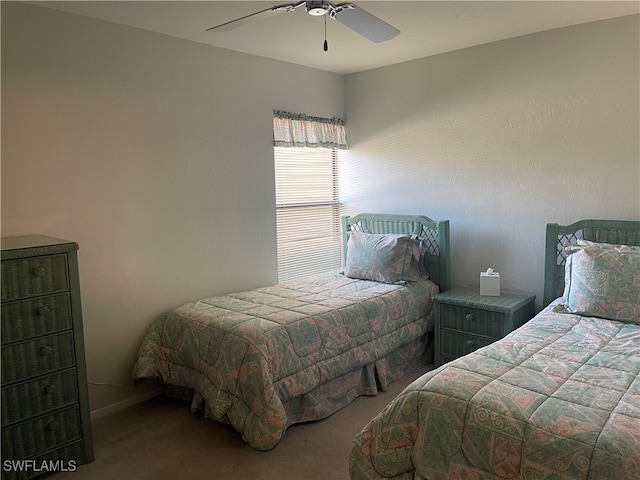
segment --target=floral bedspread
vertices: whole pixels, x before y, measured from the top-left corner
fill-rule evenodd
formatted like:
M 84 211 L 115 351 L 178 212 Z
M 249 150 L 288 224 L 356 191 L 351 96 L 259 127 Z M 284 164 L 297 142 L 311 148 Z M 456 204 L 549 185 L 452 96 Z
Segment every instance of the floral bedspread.
M 355 437 L 350 459 L 351 480 L 394 479 L 518 479 L 553 480 L 640 479 L 640 325 L 562 313 L 562 304 L 553 303 L 535 318 L 502 340 L 426 374 L 411 384 Z
M 133 372 L 133 379 L 156 378 L 167 384 L 191 388 L 195 393 L 194 403 L 205 401 L 207 416 L 229 423 L 256 449 L 269 450 L 277 444 L 288 426 L 295 422 L 313 420 L 333 412 L 325 407 L 320 413 L 310 405 L 298 405 L 301 414 L 289 419 L 285 405 L 326 383 L 371 364 L 432 331 L 432 296 L 438 293 L 438 287 L 428 280 L 395 285 L 348 278 L 338 273 L 310 277 L 304 280 L 188 303 L 164 314 L 153 323 L 142 342 Z M 335 405 L 334 411 L 343 406 Z

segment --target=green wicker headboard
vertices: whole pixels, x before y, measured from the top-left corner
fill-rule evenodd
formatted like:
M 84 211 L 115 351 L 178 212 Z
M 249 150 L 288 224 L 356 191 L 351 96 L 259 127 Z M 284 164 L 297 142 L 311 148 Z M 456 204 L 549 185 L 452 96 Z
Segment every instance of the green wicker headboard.
M 543 306 L 547 305 L 556 298 L 563 296 L 564 286 L 564 275 L 566 254 L 564 252 L 564 245 L 580 239 L 606 243 L 633 245 L 640 245 L 640 221 L 602 220 L 582 220 L 570 225 L 547 224 L 546 229 L 545 260 L 545 280 L 543 300 Z
M 417 235 L 425 240 L 427 245 L 427 251 L 424 262 L 431 280 L 439 286 L 441 291 L 450 290 L 450 244 L 449 221 L 435 221 L 425 216 L 363 213 L 352 217 L 348 216 L 342 216 L 343 258 L 346 258 L 348 231 L 358 231 L 379 234 L 392 233 Z

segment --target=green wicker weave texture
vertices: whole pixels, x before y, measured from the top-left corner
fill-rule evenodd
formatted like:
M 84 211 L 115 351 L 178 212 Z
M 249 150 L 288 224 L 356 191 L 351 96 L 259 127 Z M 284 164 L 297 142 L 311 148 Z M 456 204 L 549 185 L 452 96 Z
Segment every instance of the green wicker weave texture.
M 73 366 L 76 362 L 73 347 L 73 332 L 65 332 L 57 335 L 52 335 L 25 342 L 3 346 L 2 351 L 2 382 L 3 386 L 15 381 Z
M 77 402 L 78 395 L 76 370 L 71 368 L 63 371 L 27 382 L 18 383 L 4 389 L 1 396 L 2 410 L 2 426 L 28 419 L 33 416 L 52 411 L 59 408 L 71 405 Z
M 31 421 L 3 429 L 2 434 L 2 443 L 3 457 L 11 459 L 24 459 L 57 446 L 79 439 L 80 433 L 79 411 L 78 406 L 74 406 L 46 415 L 37 417 Z
M 2 368 L 2 452 L 3 466 L 10 462 L 9 468 L 3 468 L 2 480 L 27 479 L 43 474 L 42 470 L 31 468 L 23 469 L 25 465 L 40 465 L 44 462 L 55 462 L 59 465 L 78 465 L 93 461 L 93 450 L 84 353 L 82 315 L 76 243 L 41 235 L 28 235 L 17 237 L 3 237 L 1 241 L 2 277 Z M 34 462 L 21 466 L 20 462 L 26 460 Z
M 32 296 L 69 290 L 66 255 L 54 255 L 56 256 L 35 257 L 22 260 L 2 261 L 2 273 L 1 298 L 2 302 Z
M 2 304 L 1 316 L 2 332 L 2 344 L 18 341 L 70 329 L 72 328 L 70 298 L 68 293 L 59 294 L 12 302 Z

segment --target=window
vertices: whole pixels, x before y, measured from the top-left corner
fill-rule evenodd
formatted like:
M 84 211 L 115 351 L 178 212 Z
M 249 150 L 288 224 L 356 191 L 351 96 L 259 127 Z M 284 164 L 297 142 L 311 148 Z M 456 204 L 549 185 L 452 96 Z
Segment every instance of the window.
M 322 118 L 274 110 L 273 121 L 276 191 L 278 282 L 290 280 L 339 268 L 341 264 L 341 222 L 338 189 L 338 149 L 347 149 L 347 143 L 344 120 L 336 118 Z
M 341 267 L 341 217 L 338 187 L 338 150 L 334 148 L 314 148 L 280 147 L 274 146 L 276 195 L 277 238 L 278 260 L 278 281 L 283 282 L 311 274 L 324 272 Z

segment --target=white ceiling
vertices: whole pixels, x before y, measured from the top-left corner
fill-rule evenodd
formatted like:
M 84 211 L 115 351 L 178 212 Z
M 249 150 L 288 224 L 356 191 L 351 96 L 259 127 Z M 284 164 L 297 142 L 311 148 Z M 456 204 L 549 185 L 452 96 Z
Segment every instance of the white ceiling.
M 294 0 L 250 1 L 186 1 L 44 1 L 31 3 L 144 29 L 215 46 L 343 74 L 352 73 L 481 44 L 561 27 L 627 15 L 640 13 L 640 2 L 636 1 L 411 1 L 353 1 L 357 5 L 399 29 L 402 33 L 388 42 L 373 43 L 334 20 L 327 19 L 328 52 L 323 52 L 324 22 L 322 17 L 311 17 L 302 7 L 291 13 L 286 12 L 267 18 L 261 18 L 234 30 L 223 32 L 205 32 L 207 28 L 280 4 L 290 3 Z

